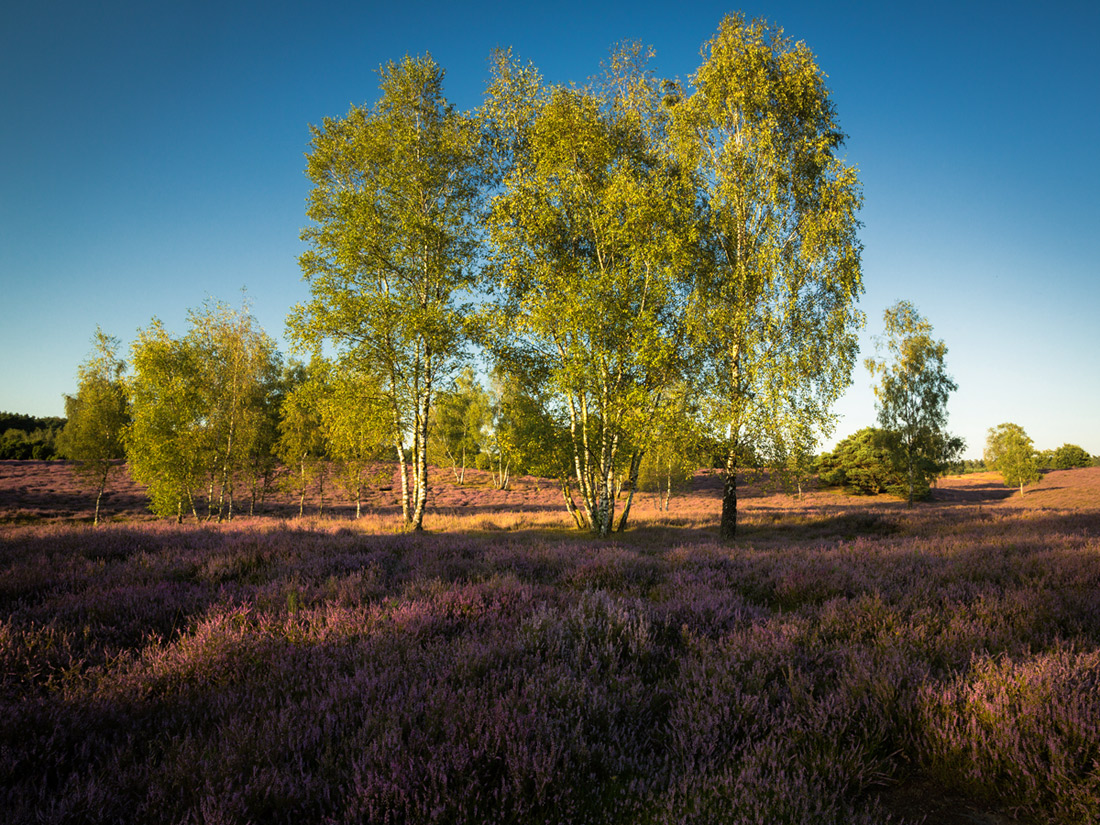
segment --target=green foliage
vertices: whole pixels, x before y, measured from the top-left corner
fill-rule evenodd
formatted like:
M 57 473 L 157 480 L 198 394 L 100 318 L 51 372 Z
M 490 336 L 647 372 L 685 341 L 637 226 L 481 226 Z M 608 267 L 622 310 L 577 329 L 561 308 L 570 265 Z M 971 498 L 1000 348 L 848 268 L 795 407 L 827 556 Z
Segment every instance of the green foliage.
M 314 127 L 306 171 L 313 183 L 307 214 L 314 223 L 301 233 L 310 248 L 299 260 L 312 296 L 293 311 L 287 323 L 296 342 L 312 349 L 330 342 L 343 363 L 377 375 L 385 391 L 394 448 L 401 464 L 403 516 L 412 529 L 420 529 L 427 495 L 427 447 L 433 391 L 462 353 L 471 313 L 458 299 L 478 286 L 473 265 L 477 249 L 480 188 L 479 137 L 471 116 L 455 112 L 442 93 L 443 70 L 430 58 L 406 58 L 381 69 L 380 98 L 373 107 L 355 107 L 341 120 L 326 119 L 321 127 Z M 405 438 L 412 434 L 412 502 L 406 470 Z
M 271 409 L 277 396 L 280 359 L 272 339 L 259 329 L 250 313 L 214 301 L 188 313 L 189 329 L 185 337 L 173 338 L 156 318 L 146 330 L 140 330 L 132 349 L 133 376 L 130 385 L 133 420 L 125 446 L 134 479 L 148 486 L 153 513 L 181 518 L 185 503 L 198 519 L 197 495 L 205 487 L 207 515 L 232 517 L 236 474 L 261 471 L 258 453 L 271 447 Z
M 660 87 L 646 67 L 647 53 L 633 45 L 614 53 L 604 76 L 586 87 L 544 86 L 536 71 L 500 54 L 484 112 L 489 144 L 496 148 L 498 184 L 489 219 L 493 271 L 498 283 L 493 347 L 498 362 L 511 374 L 538 373 L 546 383 L 544 422 L 568 422 L 573 473 L 582 501 L 584 522 L 595 534 L 609 534 L 615 521 L 615 479 L 646 444 L 647 430 L 663 390 L 682 370 L 683 313 L 690 287 L 691 192 L 669 149 L 669 112 L 660 105 Z
M 464 482 L 466 467 L 476 461 L 486 439 L 485 433 L 491 426 L 490 400 L 488 395 L 477 380 L 472 369 L 467 367 L 455 379 L 452 386 L 436 394 L 433 423 L 429 439 L 430 453 L 439 464 L 449 463 L 452 468 L 456 482 L 460 484 Z
M 910 495 L 907 476 L 897 462 L 899 436 L 891 431 L 867 427 L 840 441 L 832 452 L 823 454 L 818 460 L 817 467 L 820 480 L 827 485 L 843 487 L 846 493 L 858 495 L 874 495 L 888 493 L 902 497 Z M 921 484 L 919 475 L 917 481 L 918 485 L 913 492 L 914 498 L 919 499 L 928 495 L 929 489 L 927 483 Z
M 361 516 L 362 493 L 366 483 L 382 481 L 390 476 L 390 465 L 376 466 L 388 453 L 394 440 L 384 391 L 374 374 L 349 367 L 326 365 L 325 391 L 318 400 L 321 426 L 327 455 L 337 462 L 337 483 L 355 497 L 357 519 Z
M 948 396 L 958 387 L 945 370 L 946 345 L 931 336 L 932 326 L 909 302 L 901 301 L 884 312 L 885 336 L 875 341 L 878 357 L 866 359 L 865 364 L 872 375 L 880 379 L 875 389 L 879 426 L 897 436 L 891 442 L 894 464 L 903 470 L 909 503 L 920 497 L 934 478 L 944 472 L 966 446 L 963 440 L 945 432 Z
M 1071 469 L 1088 467 L 1092 465 L 1092 456 L 1080 446 L 1066 443 L 1053 452 L 1051 464 L 1053 469 Z
M 60 427 L 54 428 L 26 430 L 15 428 L 6 429 L 0 437 L 0 460 L 46 460 L 64 457 L 63 446 L 59 443 Z
M 39 417 L 0 411 L 0 460 L 45 460 L 64 457 L 58 443 L 58 438 L 66 422 L 66 418 L 54 417 Z
M 765 23 L 731 15 L 704 49 L 704 63 L 693 77 L 694 93 L 672 107 L 676 153 L 682 167 L 690 171 L 697 213 L 696 277 L 687 319 L 696 355 L 693 376 L 704 390 L 712 431 L 726 454 L 726 484 L 720 533 L 730 539 L 736 530 L 735 472 L 738 457 L 747 445 L 760 453 L 793 453 L 789 446 L 832 428 L 831 405 L 848 385 L 857 350 L 856 331 L 864 320 L 855 303 L 863 289 L 856 215 L 863 199 L 855 170 L 838 155 L 843 139 L 828 89 L 811 51 Z
M 277 454 L 290 471 L 286 480 L 288 487 L 299 495 L 299 518 L 303 515 L 306 494 L 311 484 L 318 481 L 321 486 L 321 508 L 323 512 L 323 488 L 326 454 L 325 431 L 323 423 L 323 409 L 332 390 L 330 373 L 324 360 L 315 359 L 308 368 L 293 368 L 281 406 L 279 424 L 280 437 L 277 446 Z
M 640 463 L 636 489 L 656 494 L 658 509 L 669 511 L 672 494 L 689 489 L 696 470 L 701 465 L 705 440 L 699 429 L 700 416 L 694 408 L 686 384 L 671 389 L 654 422 L 652 439 Z
M 988 430 L 984 459 L 990 468 L 1002 474 L 1004 483 L 1011 486 L 1019 486 L 1020 494 L 1024 495 L 1024 485 L 1040 480 L 1041 476 L 1038 465 L 1038 457 L 1031 440 L 1021 426 L 1013 423 L 1004 423 Z
M 65 424 L 67 419 L 59 417 L 39 417 L 3 411 L 0 414 L 0 432 L 6 432 L 10 430 L 14 430 L 31 433 L 37 430 L 61 429 Z
M 805 422 L 803 426 L 793 426 L 786 433 L 781 433 L 767 445 L 769 449 L 766 463 L 774 479 L 789 493 L 796 493 L 800 499 L 805 486 L 815 471 L 816 459 L 813 452 L 817 441 L 811 422 Z
M 102 493 L 111 470 L 124 456 L 124 433 L 130 421 L 128 395 L 122 376 L 127 366 L 118 356 L 119 339 L 107 335 L 97 327 L 92 355 L 80 366 L 78 391 L 75 396 L 66 395 L 65 400 L 67 422 L 60 438 L 60 446 L 66 455 L 77 462 L 77 472 L 97 488 L 94 524 L 98 524 Z

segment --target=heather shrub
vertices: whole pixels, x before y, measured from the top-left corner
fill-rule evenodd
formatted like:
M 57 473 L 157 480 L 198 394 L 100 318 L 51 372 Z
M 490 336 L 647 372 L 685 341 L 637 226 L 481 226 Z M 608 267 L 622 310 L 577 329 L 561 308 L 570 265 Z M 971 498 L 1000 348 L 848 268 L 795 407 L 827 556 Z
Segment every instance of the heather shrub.
M 1038 820 L 1074 825 L 1096 819 L 1098 652 L 1100 648 L 1100 532 L 1094 511 L 923 506 L 906 513 L 892 501 L 856 508 L 829 494 L 811 493 L 789 518 L 778 510 L 782 497 L 755 499 L 740 542 L 722 546 L 701 525 L 716 512 L 718 498 L 684 501 L 692 529 L 648 525 L 598 543 L 494 513 L 510 530 L 485 531 L 486 515 L 454 516 L 450 532 L 395 535 L 386 519 L 241 521 L 221 525 L 115 524 L 95 530 L 57 524 L 0 530 L 0 808 L 11 822 L 321 822 L 862 823 L 921 820 L 893 802 L 889 790 L 925 776 L 984 810 L 1020 808 Z
M 1100 818 L 1100 651 L 1080 652 L 1066 648 L 1022 659 L 977 657 L 970 671 L 940 684 L 928 684 L 921 693 L 922 756 L 944 783 L 1008 803 L 1042 822 L 1094 822 Z

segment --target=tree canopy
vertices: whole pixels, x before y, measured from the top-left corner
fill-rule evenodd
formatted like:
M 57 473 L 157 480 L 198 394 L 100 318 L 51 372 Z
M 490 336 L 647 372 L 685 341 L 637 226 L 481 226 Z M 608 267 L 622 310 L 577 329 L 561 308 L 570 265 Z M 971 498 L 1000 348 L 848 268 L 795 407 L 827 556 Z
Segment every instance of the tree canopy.
M 910 505 L 964 448 L 964 441 L 946 432 L 948 396 L 958 387 L 946 371 L 945 358 L 947 348 L 943 341 L 932 338 L 932 326 L 909 302 L 900 301 L 884 311 L 885 335 L 877 341 L 877 357 L 865 359 L 867 369 L 880 380 L 875 389 L 879 425 L 897 436 L 891 443 L 891 450 L 906 479 L 908 501 Z
M 1019 486 L 1021 496 L 1024 495 L 1024 486 L 1042 478 L 1038 466 L 1037 455 L 1032 441 L 1021 426 L 1014 423 L 1006 422 L 988 431 L 984 456 L 987 466 L 1000 473 L 1006 485 Z
M 64 453 L 77 462 L 77 471 L 96 486 L 96 499 L 93 523 L 98 525 L 102 495 L 111 470 L 124 458 L 124 435 L 130 420 L 129 402 L 123 377 L 127 364 L 118 356 L 119 340 L 97 328 L 93 341 L 93 352 L 80 367 L 78 373 L 79 383 L 76 395 L 65 397 L 67 422 L 61 436 L 61 446 Z
M 380 98 L 373 107 L 355 107 L 342 119 L 325 119 L 321 127 L 313 127 L 307 172 L 313 184 L 307 214 L 314 223 L 301 233 L 310 248 L 299 259 L 311 298 L 294 309 L 288 322 L 292 336 L 306 348 L 334 345 L 342 365 L 378 375 L 389 409 L 392 446 L 401 468 L 403 518 L 412 529 L 421 529 L 428 488 L 427 444 L 433 392 L 459 361 L 468 333 L 469 308 L 460 302 L 478 284 L 474 259 L 478 248 L 480 188 L 479 137 L 472 115 L 456 112 L 443 95 L 443 70 L 428 56 L 388 64 L 380 71 Z M 405 457 L 406 439 L 411 435 L 413 460 L 410 478 Z
M 1066 443 L 1055 450 L 1052 456 L 1051 464 L 1054 469 L 1070 469 L 1088 467 L 1092 465 L 1092 458 L 1088 452 L 1078 445 Z

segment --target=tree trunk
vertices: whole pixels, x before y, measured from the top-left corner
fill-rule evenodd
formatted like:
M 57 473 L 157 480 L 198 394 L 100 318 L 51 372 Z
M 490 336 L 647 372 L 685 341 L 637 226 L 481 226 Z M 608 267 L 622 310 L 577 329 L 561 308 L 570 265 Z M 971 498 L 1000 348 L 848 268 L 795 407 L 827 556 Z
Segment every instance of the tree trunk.
M 737 518 L 737 489 L 736 484 L 737 458 L 735 449 L 731 447 L 726 460 L 722 507 L 719 532 L 720 541 L 727 542 L 734 540 L 736 536 Z
M 411 525 L 412 529 L 418 532 L 423 530 L 423 519 L 425 510 L 428 487 L 427 482 L 427 457 L 428 415 L 430 400 L 430 383 L 419 403 L 418 419 L 416 423 L 417 433 L 414 443 L 416 453 L 414 457 L 416 467 L 415 478 L 416 487 L 415 492 L 415 503 Z
M 226 452 L 222 464 L 222 475 L 219 493 L 218 510 L 218 521 L 221 522 L 225 518 L 232 520 L 232 475 L 230 469 L 233 442 L 234 426 L 231 419 Z M 223 510 L 226 502 L 227 487 L 229 497 L 228 514 Z
M 565 503 L 568 511 L 578 529 L 583 530 L 587 527 L 583 514 L 577 507 L 571 494 L 568 475 L 559 481 Z
M 105 487 L 110 470 L 110 466 L 108 463 L 100 478 L 97 492 L 93 522 L 93 526 L 97 526 L 99 522 L 100 507 L 102 495 Z
M 408 470 L 401 438 L 398 436 L 395 444 L 397 453 L 401 483 L 401 502 L 403 519 L 406 525 L 410 524 L 412 520 L 410 508 L 409 495 L 409 487 L 407 474 Z
M 912 509 L 914 500 L 914 461 L 912 455 L 909 455 L 907 460 L 908 480 L 908 498 L 907 507 Z
M 621 532 L 625 531 L 634 495 L 637 488 L 640 466 L 643 455 L 642 451 L 636 451 L 632 456 L 627 484 L 628 488 L 628 496 L 616 531 Z
M 99 521 L 100 505 L 102 494 L 105 485 L 101 483 L 97 492 L 93 522 L 93 526 L 97 526 Z
M 302 519 L 304 512 L 304 503 L 306 495 L 306 475 L 305 460 L 303 455 L 300 461 L 300 469 L 301 483 L 299 509 L 298 517 Z

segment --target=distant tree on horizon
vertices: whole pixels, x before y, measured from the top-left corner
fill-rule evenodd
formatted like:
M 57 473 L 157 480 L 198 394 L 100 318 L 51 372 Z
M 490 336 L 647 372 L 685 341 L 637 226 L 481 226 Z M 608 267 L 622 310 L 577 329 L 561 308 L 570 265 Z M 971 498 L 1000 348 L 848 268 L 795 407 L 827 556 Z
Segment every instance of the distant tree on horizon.
M 1080 446 L 1073 444 L 1065 443 L 1054 451 L 1051 460 L 1052 469 L 1071 469 L 1088 467 L 1092 465 L 1092 456 Z
M 876 357 L 865 359 L 865 365 L 879 383 L 874 387 L 879 427 L 898 436 L 890 442 L 892 456 L 906 478 L 908 503 L 911 507 L 918 490 L 924 488 L 950 465 L 965 447 L 965 441 L 946 432 L 948 396 L 958 388 L 946 371 L 945 358 L 947 348 L 943 341 L 932 339 L 932 325 L 908 301 L 900 301 L 884 311 L 885 335 L 876 340 Z
M 987 465 L 1001 474 L 1006 485 L 1018 486 L 1023 497 L 1025 485 L 1039 480 L 1042 476 L 1038 466 L 1038 458 L 1032 441 L 1021 426 L 1014 423 L 1004 423 L 988 431 L 984 458 Z

